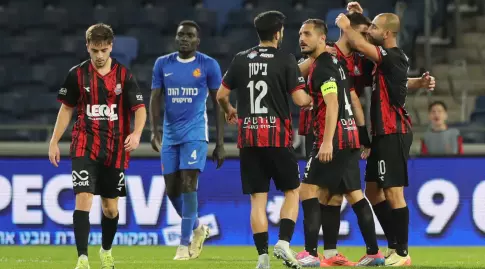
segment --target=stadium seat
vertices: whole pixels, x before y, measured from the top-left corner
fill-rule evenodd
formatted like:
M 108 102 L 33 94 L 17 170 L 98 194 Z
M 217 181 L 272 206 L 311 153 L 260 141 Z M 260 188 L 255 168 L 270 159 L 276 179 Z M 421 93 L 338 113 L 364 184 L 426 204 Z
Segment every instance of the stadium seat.
M 116 31 L 118 29 L 122 15 L 113 7 L 106 7 L 98 6 L 100 7 L 96 7 L 93 11 L 93 22 L 96 23 L 104 23 L 109 25 L 115 30 L 115 34 L 117 34 Z
M 227 55 L 230 51 L 231 50 L 229 41 L 225 38 L 223 37 L 207 37 L 202 40 L 201 41 L 200 47 L 200 51 L 212 57 L 218 57 L 222 56 Z
M 22 84 L 30 83 L 32 80 L 32 70 L 31 66 L 26 65 L 28 66 L 13 66 L 9 67 L 8 71 L 8 75 L 10 79 L 10 83 L 11 85 Z
M 117 53 L 113 52 L 112 54 L 111 52 L 111 57 L 115 59 L 122 64 L 129 68 L 131 67 L 131 63 L 133 59 L 131 58 L 127 55 L 123 53 Z
M 325 18 L 325 22 L 327 23 L 328 27 L 332 26 L 336 27 L 335 22 L 335 21 L 337 17 L 340 13 L 347 13 L 347 12 L 346 8 L 339 8 L 335 9 L 330 9 L 326 15 Z M 368 10 L 366 9 L 364 9 L 364 15 L 367 16 L 368 16 Z
M 286 27 L 300 28 L 304 21 L 305 21 L 310 18 L 317 18 L 321 15 L 315 10 L 311 9 L 303 9 L 305 10 L 296 11 L 292 12 L 287 18 L 285 24 Z
M 232 29 L 237 28 L 247 28 L 252 29 L 253 27 L 254 16 L 254 12 L 243 9 L 239 9 L 237 10 L 233 10 L 228 13 L 226 24 L 224 28 L 224 35 L 227 35 Z
M 71 20 L 73 18 L 81 16 L 75 14 L 82 14 L 84 19 L 87 20 L 92 13 L 82 13 L 85 11 L 80 10 L 76 12 L 68 14 L 67 10 L 60 8 L 54 9 L 47 9 L 43 10 L 43 16 L 40 24 L 45 27 L 48 27 L 61 30 L 64 30 L 71 26 L 73 26 Z
M 461 135 L 463 138 L 463 142 L 466 143 L 485 143 L 485 134 L 482 130 L 478 131 L 475 131 L 461 130 Z M 485 128 L 485 125 L 481 123 L 475 122 L 476 123 L 471 123 L 467 126 L 470 128 L 478 128 L 482 129 Z
M 478 111 L 485 111 L 485 96 L 483 95 L 479 96 L 477 96 L 475 103 L 475 110 Z
M 3 111 L 0 114 L 7 114 L 16 117 L 24 115 L 26 113 L 26 109 L 27 103 L 25 99 L 25 93 L 17 92 L 15 92 L 13 88 L 12 91 L 5 93 L 0 95 L 0 111 Z
M 58 56 L 52 56 L 45 59 L 45 64 L 52 66 L 53 66 L 59 71 L 57 71 L 61 76 L 65 76 L 71 68 L 81 63 L 81 61 L 76 57 L 72 55 L 60 55 Z M 85 58 L 88 59 L 87 55 Z
M 38 51 L 39 51 L 38 44 L 38 39 L 32 37 L 22 36 L 15 36 L 17 37 L 10 38 L 6 41 L 10 46 L 10 53 L 13 54 L 25 57 L 26 58 L 30 58 L 36 56 Z
M 290 14 L 286 11 L 288 11 L 292 9 L 292 1 L 290 0 L 259 0 L 257 4 L 257 9 L 266 10 L 277 10 L 282 12 L 288 16 Z
M 0 93 L 8 91 L 8 87 L 7 87 L 9 83 L 7 80 L 8 76 L 7 74 L 7 70 L 8 66 L 0 66 Z M 1 63 L 1 58 L 0 61 Z
M 42 83 L 48 87 L 50 88 L 54 88 L 59 89 L 60 86 L 63 81 L 64 77 L 67 73 L 66 71 L 66 74 L 58 73 L 56 68 L 54 66 L 46 65 L 34 65 L 32 71 L 32 81 L 40 83 Z
M 150 7 L 140 8 L 136 9 L 129 13 L 125 15 L 122 21 L 123 27 L 127 28 L 132 27 L 149 27 L 157 29 L 161 29 L 163 27 L 167 24 L 167 14 L 165 10 L 166 9 Z
M 188 8 L 193 7 L 193 0 L 178 0 L 174 1 L 160 0 L 154 0 L 156 6 L 166 8 L 164 9 L 171 10 L 175 10 L 179 11 L 185 9 L 183 8 Z
M 475 123 L 480 123 L 485 125 L 485 110 L 477 110 L 479 111 L 474 111 L 470 116 L 470 120 L 472 123 L 477 122 Z
M 151 88 L 152 76 L 153 65 L 134 65 L 132 69 L 133 74 L 142 89 L 147 89 Z
M 136 60 L 142 62 L 148 59 L 153 59 L 163 55 L 167 53 L 173 52 L 174 47 L 168 47 L 167 44 L 172 45 L 174 42 L 174 38 L 172 37 L 167 40 L 161 37 L 153 37 L 150 41 L 146 41 L 140 40 L 140 47 L 138 56 Z
M 58 111 L 60 106 L 60 102 L 58 101 L 57 100 L 57 93 L 37 93 L 36 95 L 35 93 L 35 98 L 31 98 L 28 100 L 30 100 L 28 104 L 28 110 L 33 113 L 40 113 L 44 112 L 49 113 L 54 113 Z
M 87 57 L 87 55 L 86 40 L 84 36 L 64 36 L 61 42 L 61 53 L 64 54 L 66 53 L 74 55 L 78 58 L 83 58 Z
M 1 29 L 5 29 L 9 31 L 14 31 L 19 29 L 19 25 L 20 19 L 19 13 L 17 9 L 9 8 L 0 8 L 0 27 Z
M 329 41 L 336 42 L 340 37 L 340 28 L 332 26 L 334 27 L 328 27 L 327 41 Z
M 112 54 L 117 56 L 120 57 L 120 55 L 124 55 L 130 62 L 137 57 L 138 53 L 138 41 L 136 38 L 127 36 L 117 36 L 114 41 L 113 49 Z

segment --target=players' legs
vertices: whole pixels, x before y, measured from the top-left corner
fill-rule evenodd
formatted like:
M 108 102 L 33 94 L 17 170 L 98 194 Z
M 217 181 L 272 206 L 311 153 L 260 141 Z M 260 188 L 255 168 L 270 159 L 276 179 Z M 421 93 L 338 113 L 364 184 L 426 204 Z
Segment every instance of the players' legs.
M 385 254 L 386 257 L 390 255 L 396 248 L 396 240 L 392 218 L 392 210 L 388 201 L 387 201 L 383 190 L 377 181 L 379 176 L 378 174 L 379 164 L 377 143 L 379 139 L 375 137 L 373 140 L 373 147 L 370 155 L 367 161 L 366 170 L 366 176 L 365 195 L 371 204 L 374 212 L 383 230 L 388 242 L 388 249 Z
M 405 258 L 408 254 L 408 239 L 409 217 L 409 210 L 406 203 L 404 196 L 404 187 L 391 187 L 383 190 L 392 210 L 391 215 L 395 229 L 396 245 L 396 253 L 400 256 Z
M 254 242 L 259 255 L 268 254 L 268 222 L 266 213 L 267 197 L 267 192 L 262 192 L 260 193 L 254 193 L 250 195 L 251 207 L 250 220 L 253 236 Z
M 325 259 L 330 259 L 338 255 L 337 246 L 338 237 L 340 226 L 340 219 L 341 207 L 343 200 L 343 196 L 339 194 L 331 195 L 327 188 L 321 188 L 320 191 L 319 197 L 321 216 L 321 222 L 323 234 L 324 244 L 324 253 Z
M 182 232 L 180 245 L 185 246 L 189 246 L 193 228 L 196 221 L 198 217 L 198 203 L 197 192 L 198 178 L 200 171 L 198 170 L 181 170 L 182 188 L 181 186 L 182 194 L 182 199 L 183 203 L 182 210 Z
M 118 204 L 118 197 L 114 198 L 106 198 L 102 197 L 102 210 L 103 214 L 101 222 L 102 232 L 102 249 L 106 251 L 111 249 L 114 238 L 117 231 L 119 217 Z
M 302 203 L 304 219 L 303 221 L 304 227 L 305 247 L 305 251 L 314 257 L 318 257 L 318 235 L 321 225 L 321 215 L 320 206 L 318 198 L 318 192 L 320 187 L 312 184 L 302 183 L 300 187 L 300 193 L 299 193 Z
M 75 210 L 73 214 L 73 223 L 74 229 L 75 239 L 78 255 L 79 258 L 83 255 L 87 257 L 88 255 L 88 241 L 90 229 L 89 213 L 92 205 L 94 195 L 92 193 L 83 192 L 76 194 L 75 203 L 76 203 Z

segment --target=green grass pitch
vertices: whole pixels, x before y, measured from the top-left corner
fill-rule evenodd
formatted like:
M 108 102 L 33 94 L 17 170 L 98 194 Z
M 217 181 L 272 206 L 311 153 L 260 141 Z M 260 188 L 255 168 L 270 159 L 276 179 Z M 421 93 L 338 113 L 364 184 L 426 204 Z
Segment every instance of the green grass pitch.
M 152 246 L 148 247 L 134 246 L 130 247 L 124 246 L 114 246 L 113 251 L 117 269 L 216 269 L 223 269 L 255 268 L 257 257 L 256 250 L 252 247 L 206 246 L 199 259 L 188 261 L 172 261 L 176 248 L 162 246 L 156 247 Z M 0 251 L 0 268 L 5 269 L 73 269 L 77 260 L 75 246 L 37 246 L 33 247 L 17 246 L 1 246 Z M 485 268 L 485 247 L 417 247 L 409 249 L 413 262 L 413 266 L 408 268 L 427 268 L 431 269 L 448 268 Z M 351 260 L 358 260 L 364 251 L 364 247 L 342 247 L 338 249 Z M 99 246 L 89 248 L 90 258 L 90 266 L 94 269 L 100 268 L 98 252 Z M 279 260 L 272 258 L 270 267 L 276 269 L 285 268 Z M 294 251 L 300 251 L 302 247 L 293 247 Z

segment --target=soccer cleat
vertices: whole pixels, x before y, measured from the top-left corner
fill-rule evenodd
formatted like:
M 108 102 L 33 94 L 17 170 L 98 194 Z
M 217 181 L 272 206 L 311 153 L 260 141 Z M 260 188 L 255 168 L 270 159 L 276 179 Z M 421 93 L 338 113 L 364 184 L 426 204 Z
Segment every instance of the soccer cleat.
M 301 266 L 295 257 L 296 253 L 292 251 L 289 247 L 289 243 L 285 245 L 280 243 L 280 240 L 275 246 L 273 251 L 273 255 L 278 259 L 279 259 L 283 260 L 283 264 L 288 267 L 296 269 L 301 269 Z
M 114 262 L 114 258 L 112 257 L 111 250 L 106 251 L 102 247 L 99 252 L 99 254 L 101 262 L 101 269 L 114 269 L 115 267 Z
M 355 266 L 384 266 L 385 262 L 385 259 L 381 252 L 379 251 L 377 254 L 373 255 L 364 255 Z
M 299 253 L 296 256 L 297 261 L 299 262 L 302 267 L 320 267 L 321 262 L 320 259 L 311 255 L 306 251 L 304 250 Z
M 322 261 L 326 264 L 330 266 L 355 266 L 357 263 L 350 261 L 343 255 L 339 253 L 335 256 L 329 259 L 323 259 Z
M 384 254 L 384 256 L 386 259 L 394 253 L 396 253 L 396 250 L 391 248 L 387 248 Z
M 389 256 L 389 257 L 385 259 L 385 265 L 388 266 L 410 266 L 411 264 L 411 258 L 408 253 L 407 257 L 403 257 L 397 254 L 398 253 L 394 253 Z
M 190 245 L 190 257 L 191 259 L 195 259 L 199 257 L 201 252 L 202 252 L 203 245 L 205 241 L 208 237 L 210 233 L 210 228 L 206 225 L 198 225 L 200 226 L 193 231 L 194 235 L 193 239 Z
M 75 269 L 90 269 L 89 261 L 88 260 L 87 256 L 83 255 L 81 255 L 78 259 L 77 265 L 76 265 Z
M 256 267 L 256 269 L 269 269 L 270 267 L 270 259 L 268 254 L 261 254 L 258 259 L 258 263 Z
M 177 249 L 176 255 L 175 256 L 173 260 L 189 260 L 190 258 L 189 250 L 188 246 L 186 246 L 180 245 Z

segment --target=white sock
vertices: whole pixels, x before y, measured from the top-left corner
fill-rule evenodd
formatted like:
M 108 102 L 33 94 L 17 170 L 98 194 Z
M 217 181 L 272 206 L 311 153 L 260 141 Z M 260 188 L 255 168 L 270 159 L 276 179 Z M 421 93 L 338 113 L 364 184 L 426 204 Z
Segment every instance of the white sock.
M 329 250 L 324 250 L 324 253 L 325 259 L 329 259 L 338 255 L 338 251 L 336 249 L 333 249 Z
M 101 247 L 101 252 L 106 253 L 111 253 L 111 248 L 110 250 L 106 250 L 102 248 Z
M 278 240 L 277 245 L 278 245 L 284 248 L 289 248 L 289 242 L 282 240 Z
M 86 255 L 82 255 L 77 258 L 80 260 L 88 260 L 88 257 Z

